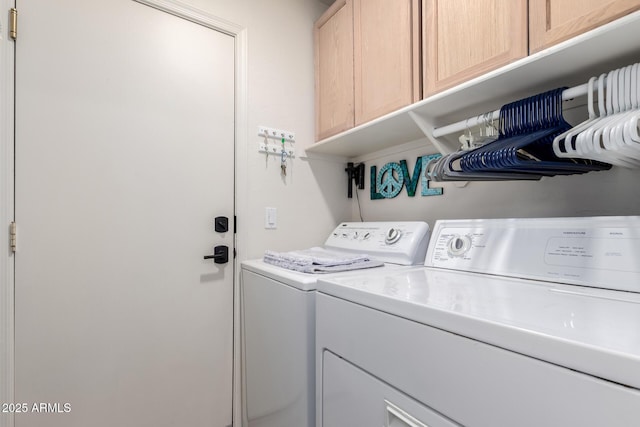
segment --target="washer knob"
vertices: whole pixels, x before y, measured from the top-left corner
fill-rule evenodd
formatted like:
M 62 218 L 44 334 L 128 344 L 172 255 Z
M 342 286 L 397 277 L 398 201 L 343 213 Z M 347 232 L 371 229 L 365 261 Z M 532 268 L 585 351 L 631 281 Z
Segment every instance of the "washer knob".
M 402 234 L 401 231 L 395 228 L 390 228 L 387 232 L 385 238 L 385 243 L 389 245 L 396 243 L 400 239 Z
M 456 236 L 449 240 L 447 247 L 450 255 L 455 256 L 463 256 L 471 247 L 472 242 L 470 237 L 465 235 L 466 236 Z

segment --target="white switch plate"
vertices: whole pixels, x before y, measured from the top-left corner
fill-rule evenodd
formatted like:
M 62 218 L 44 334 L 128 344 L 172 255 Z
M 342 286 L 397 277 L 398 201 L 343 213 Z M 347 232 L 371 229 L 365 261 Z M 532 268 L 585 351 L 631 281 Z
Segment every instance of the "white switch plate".
M 277 209 L 272 207 L 266 207 L 265 210 L 265 229 L 276 229 L 277 227 Z

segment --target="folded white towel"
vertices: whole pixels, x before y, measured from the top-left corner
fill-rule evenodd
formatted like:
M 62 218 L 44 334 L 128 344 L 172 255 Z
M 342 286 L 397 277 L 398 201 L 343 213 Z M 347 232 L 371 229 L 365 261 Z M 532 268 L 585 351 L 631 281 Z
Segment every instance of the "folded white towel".
M 287 252 L 283 253 L 266 250 L 264 256 L 264 262 L 282 267 L 288 269 L 308 273 L 325 273 L 347 271 L 382 266 L 383 262 L 373 259 L 367 255 L 363 254 L 346 254 L 332 251 L 319 247 L 314 247 L 304 250 Z

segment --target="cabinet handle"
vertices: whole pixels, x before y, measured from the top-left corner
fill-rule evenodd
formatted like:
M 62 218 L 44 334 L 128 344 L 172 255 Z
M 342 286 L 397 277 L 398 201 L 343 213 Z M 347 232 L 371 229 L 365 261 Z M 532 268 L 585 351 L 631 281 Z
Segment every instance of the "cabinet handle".
M 421 422 L 397 406 L 386 400 L 385 401 L 387 414 L 385 427 L 429 427 L 428 425 Z

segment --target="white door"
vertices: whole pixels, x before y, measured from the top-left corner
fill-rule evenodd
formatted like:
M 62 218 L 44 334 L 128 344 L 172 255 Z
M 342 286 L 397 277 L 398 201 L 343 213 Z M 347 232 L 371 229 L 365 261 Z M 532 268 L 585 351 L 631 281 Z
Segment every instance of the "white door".
M 16 415 L 16 426 L 79 427 L 149 426 L 220 427 L 231 425 L 234 171 L 234 38 L 131 0 L 18 0 L 19 26 L 16 56 L 16 219 L 19 231 L 19 247 L 16 255 L 15 318 L 16 401 L 30 404 L 29 413 Z M 202 259 L 217 245 L 229 246 L 230 260 L 226 265 Z M 229 233 L 215 232 L 214 217 L 229 216 Z M 34 408 L 33 403 L 52 404 Z

